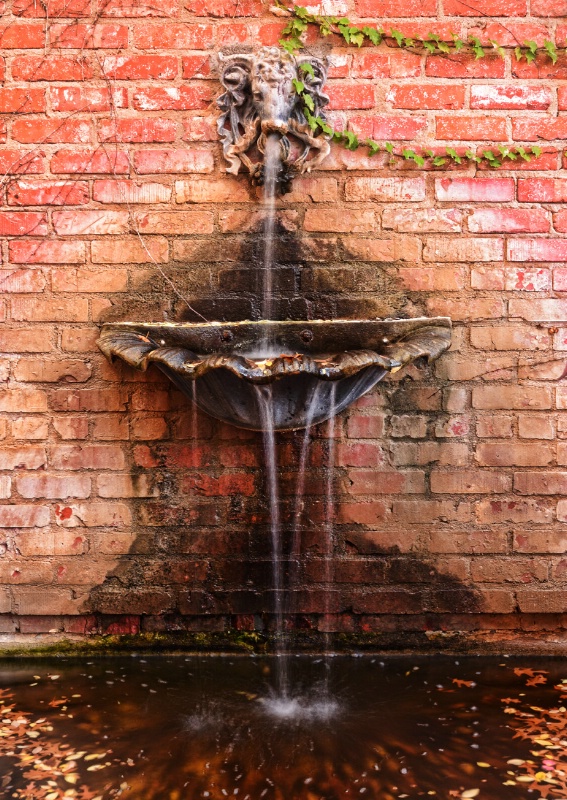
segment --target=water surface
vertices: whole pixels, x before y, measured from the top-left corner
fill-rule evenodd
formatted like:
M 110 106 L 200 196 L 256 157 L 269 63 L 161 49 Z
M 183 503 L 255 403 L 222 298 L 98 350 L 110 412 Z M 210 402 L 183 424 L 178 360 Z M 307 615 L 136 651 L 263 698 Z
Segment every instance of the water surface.
M 252 800 L 338 800 L 349 796 L 384 800 L 430 797 L 490 800 L 567 798 L 567 681 L 567 664 L 559 659 L 412 657 L 291 657 L 288 696 L 276 695 L 274 657 L 144 657 L 0 661 L 0 798 L 104 800 L 117 797 L 139 800 L 193 800 L 197 798 Z

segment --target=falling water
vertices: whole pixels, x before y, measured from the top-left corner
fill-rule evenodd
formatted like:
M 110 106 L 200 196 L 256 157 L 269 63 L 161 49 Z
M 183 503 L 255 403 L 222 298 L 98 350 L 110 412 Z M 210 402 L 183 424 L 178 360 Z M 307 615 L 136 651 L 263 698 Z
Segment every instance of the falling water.
M 273 278 L 274 256 L 274 242 L 276 211 L 276 202 L 277 180 L 281 165 L 281 156 L 280 139 L 276 134 L 267 136 L 265 145 L 263 202 L 265 215 L 263 232 L 264 238 L 262 318 L 266 320 L 273 319 Z M 264 343 L 267 347 L 270 342 L 269 330 L 267 330 Z
M 192 441 L 196 444 L 198 437 L 198 419 L 197 414 L 198 410 L 197 405 L 197 387 L 196 380 L 193 380 L 191 386 L 192 394 L 191 417 L 191 429 Z
M 276 662 L 276 686 L 278 695 L 285 699 L 288 695 L 288 659 L 286 654 L 287 648 L 284 635 L 282 549 L 280 515 L 279 494 L 273 400 L 271 386 L 257 386 L 256 390 L 262 429 L 267 480 L 270 516 L 270 529 L 272 544 L 272 575 L 274 598 L 274 611 L 276 627 L 276 653 L 279 657 Z
M 329 401 L 329 407 L 330 415 L 328 423 L 328 445 L 326 471 L 324 541 L 324 624 L 325 629 L 324 638 L 324 651 L 326 659 L 328 659 L 330 641 L 329 624 L 331 593 L 332 582 L 334 575 L 333 562 L 334 506 L 334 485 L 335 445 L 336 390 L 338 384 L 332 383 Z M 327 677 L 329 670 L 329 666 L 327 662 Z
M 295 490 L 295 497 L 293 519 L 293 526 L 290 556 L 290 601 L 292 600 L 293 592 L 297 585 L 299 573 L 301 548 L 301 516 L 303 511 L 305 487 L 305 478 L 307 459 L 310 447 L 313 418 L 317 407 L 320 388 L 317 384 L 308 402 L 306 414 L 306 426 L 303 431 Z

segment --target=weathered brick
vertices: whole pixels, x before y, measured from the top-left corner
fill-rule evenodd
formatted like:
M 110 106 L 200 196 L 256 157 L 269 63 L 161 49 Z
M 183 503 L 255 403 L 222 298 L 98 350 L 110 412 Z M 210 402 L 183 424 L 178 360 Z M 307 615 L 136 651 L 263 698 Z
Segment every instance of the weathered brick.
M 63 264 L 84 263 L 86 259 L 85 246 L 83 242 L 63 242 L 46 240 L 42 241 L 26 240 L 16 240 L 9 243 L 9 259 L 11 263 L 20 264 Z
M 19 360 L 14 369 L 14 376 L 16 380 L 24 382 L 83 382 L 89 379 L 92 373 L 91 366 L 81 360 L 64 360 L 52 361 L 28 358 Z
M 71 497 L 80 498 L 88 498 L 91 490 L 91 478 L 86 476 L 24 475 L 17 479 L 17 489 L 22 497 L 32 499 L 38 498 L 63 499 Z
M 0 235 L 5 236 L 20 236 L 31 235 L 42 236 L 47 234 L 47 215 L 41 212 L 0 212 Z
M 352 116 L 349 121 L 349 128 L 358 135 L 362 137 L 370 137 L 376 140 L 398 141 L 413 140 L 426 126 L 428 121 L 424 118 L 381 115 L 379 116 Z
M 430 477 L 432 492 L 447 494 L 486 494 L 511 492 L 512 478 L 498 472 L 471 470 L 453 472 L 433 470 Z
M 426 261 L 457 262 L 500 261 L 504 260 L 504 243 L 500 238 L 462 237 L 454 238 L 428 237 L 422 258 Z
M 92 67 L 85 57 L 77 57 L 55 56 L 50 53 L 49 55 L 29 56 L 17 56 L 12 63 L 12 76 L 14 80 L 23 81 L 84 81 L 93 77 Z
M 75 149 L 71 150 L 60 149 L 52 158 L 50 164 L 51 170 L 53 174 L 66 173 L 94 174 L 99 173 L 121 174 L 129 172 L 129 161 L 126 153 L 112 149 L 104 149 L 80 151 Z
M 440 178 L 435 181 L 436 198 L 441 201 L 460 202 L 487 202 L 506 202 L 514 200 L 515 194 L 515 183 L 513 178 L 498 178 L 494 179 L 474 178 Z
M 213 214 L 209 211 L 192 209 L 188 211 L 139 212 L 135 213 L 135 224 L 138 230 L 142 233 L 183 234 L 208 234 L 213 232 Z
M 386 229 L 393 229 L 398 232 L 406 233 L 429 232 L 462 232 L 462 216 L 463 212 L 459 209 L 417 209 L 413 208 L 407 209 L 385 208 L 382 214 L 382 227 Z
M 12 138 L 16 141 L 26 144 L 33 143 L 47 144 L 56 143 L 89 143 L 91 139 L 91 124 L 89 120 L 71 119 L 16 119 L 12 124 Z
M 77 446 L 73 445 L 57 445 L 50 448 L 49 460 L 52 468 L 56 470 L 107 469 L 123 469 L 125 463 L 122 448 L 114 445 L 102 445 L 94 444 Z
M 118 55 L 106 56 L 101 67 L 106 78 L 118 80 L 147 80 L 151 79 L 172 80 L 178 76 L 178 60 L 176 56 L 162 55 L 129 55 Z
M 8 204 L 13 206 L 46 205 L 82 205 L 89 202 L 89 188 L 87 182 L 74 180 L 68 181 L 26 181 L 20 180 L 11 182 L 7 189 L 7 196 Z
M 29 445 L 25 447 L 3 447 L 0 453 L 0 470 L 29 470 L 44 469 L 46 462 L 46 455 L 43 447 Z
M 471 87 L 470 107 L 477 109 L 534 109 L 545 110 L 551 105 L 552 97 L 550 89 L 546 87 L 526 86 L 522 87 L 514 86 L 478 85 Z
M 213 171 L 214 165 L 213 155 L 210 151 L 194 148 L 185 150 L 180 149 L 162 150 L 139 150 L 134 155 L 134 166 L 137 174 L 168 173 L 209 173 Z
M 50 516 L 49 508 L 44 506 L 26 505 L 0 505 L 0 525 L 10 528 L 23 528 L 44 527 L 48 525 Z
M 101 121 L 98 130 L 98 137 L 100 142 L 174 142 L 177 132 L 177 125 L 175 121 L 166 119 L 118 119 L 114 120 Z
M 49 94 L 53 110 L 62 112 L 66 111 L 73 112 L 89 112 L 110 111 L 116 108 L 126 108 L 128 104 L 128 95 L 126 89 L 120 88 L 72 86 L 70 87 L 50 87 Z
M 503 385 L 474 387 L 472 402 L 474 408 L 485 409 L 548 409 L 552 407 L 552 391 L 546 387 Z
M 536 448 L 532 444 L 504 442 L 506 443 L 480 443 L 477 447 L 475 454 L 476 461 L 482 466 L 547 466 L 554 458 L 553 448 L 549 445 L 541 443 Z
M 214 180 L 205 180 L 195 179 L 191 181 L 176 181 L 175 186 L 176 203 L 220 203 L 249 201 L 251 199 L 248 188 L 244 182 L 224 179 Z
M 11 311 L 12 319 L 16 321 L 51 322 L 86 322 L 88 318 L 88 302 L 86 298 L 73 300 L 57 299 L 16 298 L 11 301 Z
M 210 48 L 213 42 L 213 26 L 208 23 L 193 24 L 169 22 L 167 25 L 160 24 L 148 25 L 147 24 L 136 26 L 134 30 L 134 43 L 136 47 L 143 50 L 150 49 L 167 49 L 198 50 Z
M 92 242 L 91 249 L 93 263 L 121 264 L 128 263 L 166 263 L 168 259 L 168 241 L 163 237 L 131 237 L 127 239 L 122 239 L 118 241 L 97 240 Z
M 424 84 L 426 85 L 414 85 L 392 86 L 385 97 L 387 101 L 397 108 L 417 110 L 426 109 L 459 109 L 464 107 L 465 99 L 465 86 L 453 86 Z
M 483 208 L 474 210 L 468 218 L 469 230 L 474 233 L 490 233 L 494 232 L 515 233 L 547 233 L 550 229 L 549 215 L 543 210 L 535 208 L 525 209 L 516 208 L 504 209 Z
M 436 137 L 442 140 L 475 141 L 479 140 L 490 142 L 507 140 L 506 119 L 502 117 L 490 116 L 481 116 L 458 117 L 436 117 Z
M 454 79 L 471 78 L 504 78 L 506 65 L 504 60 L 497 56 L 490 56 L 490 54 L 483 58 L 477 59 L 471 54 L 452 54 L 450 59 L 442 55 L 428 56 L 426 59 L 425 74 L 429 77 Z
M 365 202 L 370 201 L 384 202 L 399 201 L 420 201 L 425 199 L 425 182 L 423 178 L 351 178 L 347 180 L 345 189 L 347 201 Z
M 145 203 L 149 204 L 170 202 L 171 194 L 171 187 L 163 184 L 153 183 L 140 183 L 124 180 L 95 180 L 93 188 L 93 200 L 104 203 L 120 203 L 124 204 L 135 203 Z
M 50 29 L 51 44 L 59 48 L 88 49 L 120 49 L 128 47 L 128 26 L 117 24 L 91 24 L 75 23 L 73 24 L 51 24 Z

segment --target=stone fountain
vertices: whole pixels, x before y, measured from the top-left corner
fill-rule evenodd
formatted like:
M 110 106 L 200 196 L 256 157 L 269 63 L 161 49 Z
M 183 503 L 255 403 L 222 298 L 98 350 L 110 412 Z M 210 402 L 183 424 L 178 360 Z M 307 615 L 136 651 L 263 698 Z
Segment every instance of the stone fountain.
M 274 429 L 296 429 L 321 421 L 341 411 L 374 386 L 384 376 L 419 358 L 432 361 L 449 347 L 451 338 L 451 323 L 448 317 L 374 320 L 353 319 L 281 321 L 271 319 L 271 275 L 276 195 L 288 191 L 294 176 L 308 172 L 320 164 L 330 150 L 328 137 L 321 132 L 316 136 L 309 124 L 309 114 L 323 118 L 328 98 L 323 92 L 327 71 L 323 60 L 309 56 L 294 56 L 273 47 L 261 49 L 257 54 L 219 55 L 224 92 L 217 102 L 221 112 L 218 128 L 229 173 L 237 175 L 242 167 L 248 170 L 253 184 L 264 186 L 266 208 L 264 276 L 264 319 L 259 321 L 191 323 L 126 322 L 105 324 L 98 345 L 109 359 L 118 358 L 143 371 L 153 363 L 208 414 L 241 427 L 260 430 L 264 427 L 262 405 L 257 386 L 269 385 Z M 303 88 L 301 95 L 296 92 L 299 81 Z

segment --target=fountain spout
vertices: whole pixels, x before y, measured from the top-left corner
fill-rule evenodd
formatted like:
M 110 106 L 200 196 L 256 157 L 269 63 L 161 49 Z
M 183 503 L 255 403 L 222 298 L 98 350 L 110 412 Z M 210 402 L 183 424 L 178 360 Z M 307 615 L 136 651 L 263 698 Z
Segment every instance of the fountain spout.
M 255 54 L 219 55 L 221 70 L 221 82 L 226 92 L 216 101 L 222 112 L 218 122 L 218 128 L 229 173 L 237 175 L 243 165 L 248 169 L 253 185 L 264 185 L 265 169 L 263 159 L 266 149 L 266 139 L 271 135 L 279 136 L 282 167 L 278 173 L 277 187 L 280 194 L 288 193 L 294 175 L 309 172 L 331 152 L 328 137 L 321 132 L 316 136 L 309 124 L 309 116 L 324 118 L 324 108 L 330 99 L 322 91 L 328 70 L 321 59 L 305 56 L 294 56 L 276 47 L 264 47 Z M 297 86 L 303 86 L 301 95 L 297 90 Z

